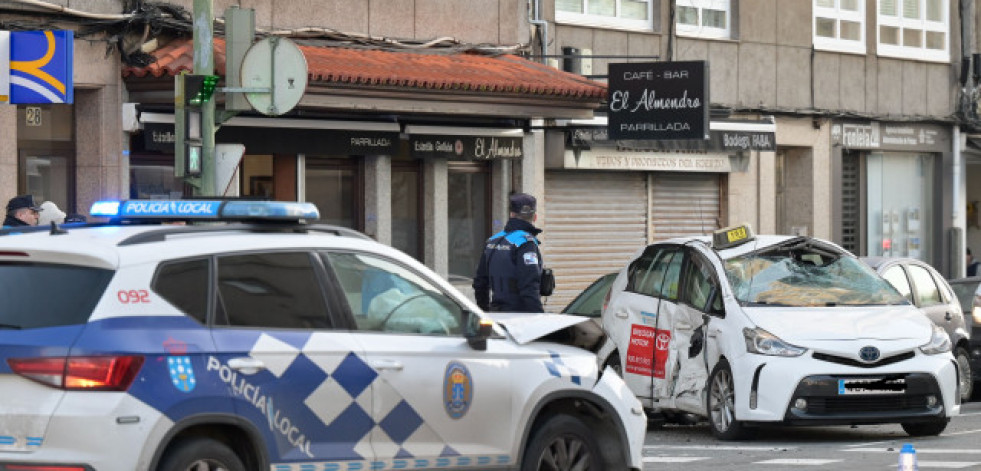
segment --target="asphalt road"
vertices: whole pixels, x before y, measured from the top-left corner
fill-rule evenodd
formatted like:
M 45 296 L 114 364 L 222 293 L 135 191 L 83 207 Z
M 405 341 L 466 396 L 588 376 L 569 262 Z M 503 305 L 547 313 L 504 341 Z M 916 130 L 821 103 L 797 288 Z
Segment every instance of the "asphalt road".
M 900 447 L 910 442 L 917 452 L 918 470 L 950 469 L 981 470 L 981 402 L 971 402 L 962 406 L 961 415 L 953 419 L 941 436 L 911 438 L 897 425 L 814 427 L 763 427 L 751 441 L 725 442 L 716 440 L 705 423 L 687 426 L 669 425 L 650 427 L 646 436 L 644 452 L 645 470 L 682 470 L 686 471 L 751 470 L 897 470 Z

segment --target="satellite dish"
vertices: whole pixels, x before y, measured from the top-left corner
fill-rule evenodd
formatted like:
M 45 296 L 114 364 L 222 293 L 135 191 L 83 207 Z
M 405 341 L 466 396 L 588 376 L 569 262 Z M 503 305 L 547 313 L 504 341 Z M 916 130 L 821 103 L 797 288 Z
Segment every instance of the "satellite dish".
M 308 79 L 307 63 L 303 54 L 295 43 L 286 38 L 269 37 L 253 44 L 246 53 L 241 67 L 241 87 L 248 89 L 263 89 L 269 91 L 250 91 L 245 93 L 246 99 L 255 110 L 266 115 L 280 115 L 289 111 L 297 105 L 305 92 Z

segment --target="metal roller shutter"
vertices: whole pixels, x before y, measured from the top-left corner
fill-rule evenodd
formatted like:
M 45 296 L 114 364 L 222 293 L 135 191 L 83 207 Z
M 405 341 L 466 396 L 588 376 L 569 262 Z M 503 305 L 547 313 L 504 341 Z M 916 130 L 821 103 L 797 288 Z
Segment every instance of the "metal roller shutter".
M 633 253 L 646 244 L 647 194 L 645 172 L 578 172 L 547 172 L 545 182 L 546 220 L 540 221 L 545 232 L 542 248 L 545 265 L 554 269 L 557 287 L 545 306 L 547 311 L 558 312 L 586 287 L 602 275 L 622 268 Z
M 676 237 L 709 234 L 714 230 L 723 227 L 724 221 L 722 213 L 721 192 L 722 175 L 714 174 L 655 173 L 652 180 L 652 196 L 653 242 Z

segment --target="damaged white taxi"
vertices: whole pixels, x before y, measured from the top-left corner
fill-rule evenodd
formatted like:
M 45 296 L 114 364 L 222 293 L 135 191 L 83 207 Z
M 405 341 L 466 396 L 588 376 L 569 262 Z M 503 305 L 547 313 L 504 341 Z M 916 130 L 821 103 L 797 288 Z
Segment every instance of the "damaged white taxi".
M 717 231 L 711 236 L 679 238 L 650 245 L 638 251 L 614 282 L 603 312 L 603 326 L 609 337 L 599 353 L 601 362 L 619 372 L 648 411 L 670 418 L 694 414 L 706 418 L 715 437 L 725 440 L 746 438 L 761 424 L 816 425 L 900 424 L 909 435 L 939 435 L 960 409 L 957 367 L 947 334 L 851 253 L 831 242 L 802 236 L 755 236 L 747 224 Z

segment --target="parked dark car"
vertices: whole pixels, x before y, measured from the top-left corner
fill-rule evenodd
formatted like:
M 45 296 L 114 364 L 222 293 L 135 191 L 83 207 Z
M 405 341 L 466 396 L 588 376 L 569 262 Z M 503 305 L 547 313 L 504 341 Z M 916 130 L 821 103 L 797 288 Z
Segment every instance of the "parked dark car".
M 612 284 L 616 278 L 618 272 L 613 272 L 604 275 L 597 279 L 584 290 L 560 312 L 566 314 L 572 314 L 596 318 L 601 316 L 606 298 Z
M 963 310 L 965 320 L 971 333 L 969 344 L 970 363 L 976 382 L 981 379 L 981 276 L 970 277 L 948 280 L 957 297 Z
M 919 259 L 896 257 L 864 257 L 863 260 L 874 269 L 912 303 L 918 307 L 937 325 L 943 328 L 951 339 L 952 351 L 958 363 L 959 385 L 962 401 L 968 400 L 972 395 L 974 387 L 974 378 L 981 378 L 981 374 L 976 365 L 981 365 L 978 359 L 972 361 L 971 332 L 971 323 L 952 283 L 948 283 L 931 265 Z M 976 346 L 978 353 L 975 358 L 981 357 L 981 346 Z

